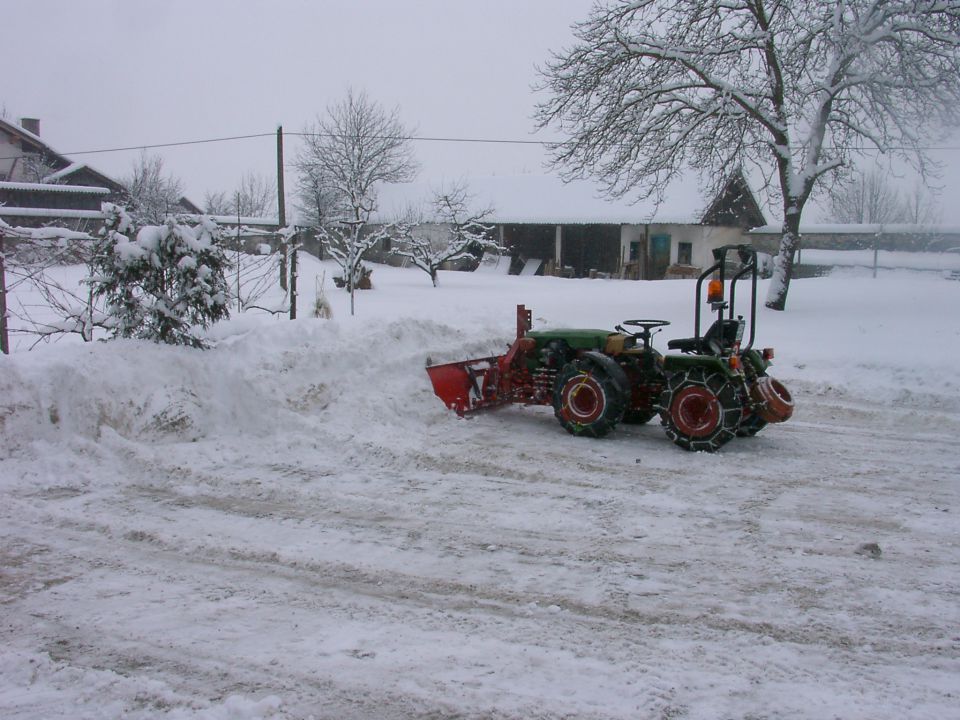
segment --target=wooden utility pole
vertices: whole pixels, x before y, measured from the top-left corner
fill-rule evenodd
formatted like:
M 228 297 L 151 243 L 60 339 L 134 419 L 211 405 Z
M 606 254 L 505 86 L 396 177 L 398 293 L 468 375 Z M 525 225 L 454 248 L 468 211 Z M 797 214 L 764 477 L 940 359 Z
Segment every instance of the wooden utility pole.
M 238 190 L 237 195 L 237 219 L 236 242 L 237 248 L 236 253 L 236 259 L 237 271 L 236 275 L 237 285 L 237 291 L 238 313 L 242 313 L 241 288 L 241 218 L 240 193 Z
M 277 128 L 277 181 L 278 203 L 278 222 L 280 230 L 286 226 L 285 209 L 284 177 L 283 154 L 283 131 L 282 125 Z M 285 237 L 281 236 L 280 248 L 281 254 L 280 265 L 280 284 L 282 289 L 286 291 L 288 288 L 287 275 L 287 250 Z
M 281 262 L 281 289 L 289 290 L 290 304 L 289 317 L 296 320 L 297 288 L 297 236 L 294 236 L 292 244 L 288 248 L 287 235 L 282 235 L 281 245 L 283 256 Z M 278 201 L 278 222 L 281 230 L 287 226 L 285 211 L 284 167 L 283 156 L 283 128 L 279 126 L 277 132 L 277 179 Z M 287 253 L 289 249 L 290 255 L 289 276 L 287 272 Z

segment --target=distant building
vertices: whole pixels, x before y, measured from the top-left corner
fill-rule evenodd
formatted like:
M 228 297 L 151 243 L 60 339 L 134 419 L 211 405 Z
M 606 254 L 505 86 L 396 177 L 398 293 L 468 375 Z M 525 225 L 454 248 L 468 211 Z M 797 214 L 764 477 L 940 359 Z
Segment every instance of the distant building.
M 467 179 L 466 185 L 478 208 L 493 208 L 486 222 L 495 227 L 494 236 L 512 257 L 513 271 L 574 277 L 619 277 L 642 280 L 693 275 L 713 263 L 711 249 L 726 244 L 748 242 L 747 229 L 767 222 L 742 172 L 733 172 L 715 198 L 702 199 L 694 183 L 666 191 L 664 202 L 658 205 L 649 201 L 636 204 L 601 199 L 597 187 L 584 181 L 565 183 L 558 178 L 544 175 L 499 176 Z M 381 224 L 401 218 L 412 207 L 430 202 L 430 188 L 416 184 L 386 186 L 381 193 L 378 213 L 372 221 Z M 430 232 L 437 233 L 436 223 L 430 225 Z
M 19 126 L 0 119 L 0 217 L 10 226 L 39 227 L 54 225 L 89 232 L 98 230 L 104 217 L 100 207 L 103 202 L 126 204 L 128 193 L 122 184 L 84 163 L 73 161 L 53 149 L 40 138 L 40 123 L 38 119 L 22 118 Z M 170 212 L 201 215 L 202 210 L 184 196 Z
M 125 194 L 123 186 L 118 182 L 83 163 L 73 162 L 51 148 L 40 138 L 39 120 L 24 118 L 19 126 L 0 119 L 0 215 L 10 226 L 39 227 L 54 224 L 84 230 L 94 229 L 102 222 L 101 203 L 106 201 L 121 202 Z

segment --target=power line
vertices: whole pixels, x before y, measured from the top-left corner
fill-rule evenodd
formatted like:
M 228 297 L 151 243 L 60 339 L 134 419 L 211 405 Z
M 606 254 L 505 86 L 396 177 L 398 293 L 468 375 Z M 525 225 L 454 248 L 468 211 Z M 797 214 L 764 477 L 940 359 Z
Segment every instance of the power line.
M 275 132 L 220 137 L 173 142 L 141 144 L 121 147 L 65 152 L 53 151 L 65 157 L 79 155 L 104 154 L 109 153 L 208 144 L 258 138 L 275 137 Z M 556 146 L 564 141 L 550 141 L 527 139 L 479 138 L 432 136 L 404 136 L 400 139 L 416 142 L 432 142 L 486 144 Z M 884 151 L 910 151 L 914 150 L 931 151 L 960 151 L 960 146 L 929 146 L 916 148 L 906 147 L 889 147 Z M 303 137 L 337 137 L 335 134 L 321 133 L 287 132 L 286 136 Z M 858 148 L 859 152 L 884 152 L 878 148 Z M 0 160 L 15 160 L 23 156 L 0 157 Z M 844 148 L 828 148 L 835 150 Z
M 195 145 L 264 137 L 273 137 L 275 133 L 263 133 L 259 134 L 245 135 L 164 143 L 145 144 L 132 146 L 68 152 L 53 151 L 60 155 L 67 156 L 119 152 L 181 146 Z M 9 157 L 0 157 L 1 160 L 19 159 L 19 155 Z
M 547 146 L 559 144 L 561 141 L 522 140 L 512 139 L 469 138 L 453 137 L 409 136 L 401 136 L 399 139 L 413 141 L 471 143 L 531 145 L 540 145 Z M 288 135 L 302 137 L 343 137 L 340 135 L 329 133 L 304 133 L 285 133 Z M 371 139 L 386 139 L 383 137 L 375 136 L 371 136 Z
M 54 151 L 59 155 L 68 156 L 98 154 L 173 147 L 234 141 L 238 140 L 271 137 L 275 137 L 275 132 L 222 137 L 176 142 L 143 144 L 121 147 L 65 152 Z M 529 145 L 549 146 L 557 144 L 558 141 L 476 138 L 404 136 L 400 139 L 412 141 L 466 143 Z M 336 137 L 336 134 L 284 132 L 286 136 L 305 137 Z M 22 156 L 0 157 L 0 161 L 17 159 Z M 373 136 L 371 139 L 382 139 Z

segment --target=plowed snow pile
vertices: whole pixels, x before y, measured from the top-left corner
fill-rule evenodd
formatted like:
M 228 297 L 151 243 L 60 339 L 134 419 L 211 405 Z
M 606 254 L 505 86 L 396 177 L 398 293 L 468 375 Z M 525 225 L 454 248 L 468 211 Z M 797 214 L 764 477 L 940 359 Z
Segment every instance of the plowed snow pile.
M 313 297 L 303 297 L 298 321 L 241 316 L 210 330 L 215 346 L 206 352 L 137 342 L 57 343 L 0 358 L 0 629 L 0 715 L 4 718 L 378 718 L 958 718 L 960 660 L 960 379 L 960 283 L 922 275 L 842 276 L 794 282 L 787 313 L 760 312 L 757 344 L 777 348 L 773 373 L 794 392 L 798 410 L 790 422 L 732 442 L 716 455 L 686 453 L 669 443 L 658 423 L 621 427 L 601 441 L 565 434 L 548 408 L 511 408 L 458 420 L 433 394 L 423 364 L 500 353 L 512 338 L 516 303 L 533 308 L 535 327 L 608 327 L 632 317 L 672 320 L 655 345 L 692 334 L 693 283 L 581 280 L 444 273 L 436 290 L 422 273 L 376 266 L 373 291 L 358 292 L 356 318 L 344 292 L 328 289 L 334 320 L 309 318 Z M 311 288 L 321 264 L 305 263 L 302 286 Z

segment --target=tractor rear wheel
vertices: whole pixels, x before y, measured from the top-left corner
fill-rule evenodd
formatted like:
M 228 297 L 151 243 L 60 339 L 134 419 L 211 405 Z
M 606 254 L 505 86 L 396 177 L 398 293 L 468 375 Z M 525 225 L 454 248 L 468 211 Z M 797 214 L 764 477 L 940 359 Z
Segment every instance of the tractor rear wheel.
M 572 434 L 598 438 L 607 435 L 622 418 L 625 406 L 625 392 L 609 373 L 595 364 L 581 361 L 575 361 L 564 366 L 560 372 L 554 385 L 553 402 L 556 417 L 566 430 Z
M 743 404 L 736 387 L 723 373 L 697 367 L 670 377 L 660 400 L 662 420 L 669 438 L 677 445 L 687 450 L 713 452 L 735 437 L 743 414 Z

